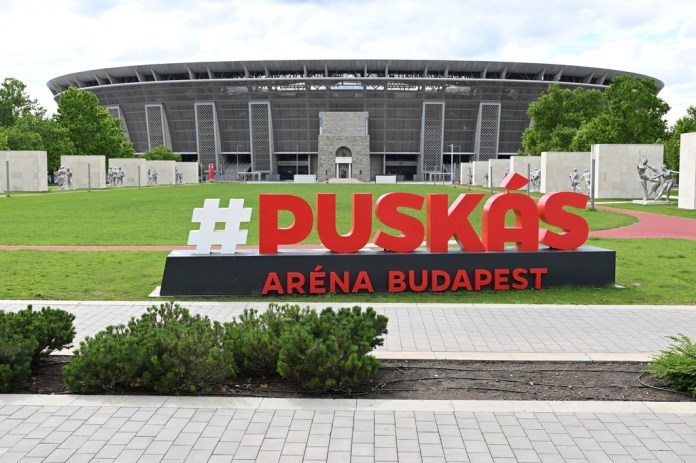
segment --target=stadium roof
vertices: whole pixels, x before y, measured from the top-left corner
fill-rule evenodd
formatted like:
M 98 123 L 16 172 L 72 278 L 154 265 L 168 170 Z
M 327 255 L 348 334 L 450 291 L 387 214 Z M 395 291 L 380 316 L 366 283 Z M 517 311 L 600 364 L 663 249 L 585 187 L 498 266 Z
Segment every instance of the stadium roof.
M 659 89 L 663 89 L 663 82 L 650 76 L 630 72 L 591 67 L 553 64 L 482 61 L 417 60 L 265 60 L 261 61 L 232 61 L 150 64 L 98 69 L 67 74 L 50 80 L 47 84 L 55 97 L 69 87 L 86 88 L 115 85 L 150 82 L 233 79 L 248 80 L 270 79 L 274 80 L 333 79 L 410 79 L 446 80 L 467 79 L 472 81 L 487 80 L 530 81 L 567 84 L 607 86 L 615 76 L 654 78 Z

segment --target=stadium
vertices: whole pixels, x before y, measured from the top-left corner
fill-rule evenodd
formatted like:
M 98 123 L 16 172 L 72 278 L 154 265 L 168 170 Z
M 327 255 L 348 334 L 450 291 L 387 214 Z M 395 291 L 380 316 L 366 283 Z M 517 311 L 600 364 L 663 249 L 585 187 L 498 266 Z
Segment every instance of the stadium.
M 521 149 L 521 134 L 531 123 L 526 110 L 550 84 L 558 83 L 564 88 L 596 88 L 604 91 L 616 76 L 649 77 L 641 74 L 593 67 L 506 62 L 422 60 L 281 60 L 273 61 L 235 61 L 140 65 L 83 71 L 54 78 L 47 83 L 56 100 L 69 86 L 91 91 L 114 117 L 120 118 L 137 154 L 163 144 L 182 156 L 183 160 L 215 165 L 218 180 L 256 179 L 289 180 L 297 174 L 316 175 L 317 180 L 373 181 L 377 175 L 396 175 L 399 180 L 425 181 L 436 176 L 447 176 L 459 162 L 510 157 Z M 660 90 L 664 83 L 655 79 Z

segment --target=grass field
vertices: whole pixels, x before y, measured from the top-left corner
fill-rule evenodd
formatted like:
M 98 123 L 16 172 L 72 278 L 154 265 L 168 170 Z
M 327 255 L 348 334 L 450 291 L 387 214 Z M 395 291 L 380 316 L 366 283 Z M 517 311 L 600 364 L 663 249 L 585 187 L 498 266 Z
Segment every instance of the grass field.
M 23 195 L 0 199 L 0 244 L 31 245 L 185 245 L 189 230 L 198 228 L 190 222 L 193 207 L 201 207 L 205 198 L 239 198 L 245 198 L 245 206 L 257 209 L 259 193 L 293 193 L 311 201 L 316 192 L 333 191 L 338 192 L 339 230 L 347 231 L 350 225 L 350 192 L 371 192 L 375 198 L 395 187 L 387 185 L 204 184 L 200 185 L 99 191 L 55 192 L 33 195 Z M 624 288 L 572 288 L 500 292 L 486 291 L 474 293 L 413 293 L 348 296 L 325 296 L 323 300 L 337 303 L 351 301 L 473 303 L 623 304 L 696 304 L 696 293 L 691 286 L 695 278 L 696 245 L 691 241 L 662 239 L 611 240 L 607 239 L 590 239 L 588 243 L 617 251 L 617 283 Z M 160 283 L 167 252 L 124 251 L 120 252 L 46 252 L 26 251 L 0 251 L 0 299 L 87 300 L 143 300 Z M 623 226 L 635 222 L 634 218 L 618 213 L 590 210 L 581 212 L 594 230 Z M 469 190 L 437 185 L 399 185 L 397 189 L 423 195 L 429 193 L 447 193 L 452 198 Z M 257 222 L 252 215 L 248 244 L 257 244 Z M 470 216 L 475 228 L 479 228 L 480 209 Z M 272 300 L 298 301 L 314 299 L 298 297 L 276 298 Z M 234 300 L 262 300 L 258 297 L 234 297 Z M 314 233 L 306 242 L 319 243 Z
M 1 223 L 0 245 L 186 245 L 189 231 L 199 227 L 191 222 L 193 208 L 202 207 L 205 198 L 220 198 L 222 206 L 231 198 L 245 198 L 245 207 L 252 207 L 257 212 L 259 193 L 288 193 L 300 196 L 312 203 L 317 192 L 337 192 L 337 229 L 344 234 L 350 230 L 351 193 L 373 193 L 374 200 L 384 193 L 395 190 L 393 185 L 343 185 L 245 184 L 215 183 L 208 184 L 146 188 L 130 188 L 96 191 L 56 191 L 45 194 L 14 196 L 0 200 Z M 592 231 L 633 224 L 637 220 L 627 215 L 595 210 L 580 212 L 589 221 Z M 439 185 L 398 185 L 398 190 L 423 195 L 430 193 L 448 193 L 452 201 L 458 194 L 470 192 L 466 189 Z M 258 244 L 258 216 L 255 212 L 249 225 L 248 244 Z M 480 231 L 481 210 L 485 201 L 481 201 L 477 209 L 469 217 L 475 230 Z M 305 242 L 315 244 L 320 241 L 314 231 Z M 290 225 L 290 214 L 281 215 L 281 225 Z M 424 211 L 413 214 L 424 221 Z

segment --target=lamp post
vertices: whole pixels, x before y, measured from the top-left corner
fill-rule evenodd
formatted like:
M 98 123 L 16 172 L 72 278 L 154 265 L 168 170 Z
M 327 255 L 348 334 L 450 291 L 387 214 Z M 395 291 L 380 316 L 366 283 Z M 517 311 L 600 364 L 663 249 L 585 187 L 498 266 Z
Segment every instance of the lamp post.
M 237 144 L 236 149 L 236 172 L 237 180 L 238 182 L 240 178 L 239 173 L 239 152 L 241 144 Z

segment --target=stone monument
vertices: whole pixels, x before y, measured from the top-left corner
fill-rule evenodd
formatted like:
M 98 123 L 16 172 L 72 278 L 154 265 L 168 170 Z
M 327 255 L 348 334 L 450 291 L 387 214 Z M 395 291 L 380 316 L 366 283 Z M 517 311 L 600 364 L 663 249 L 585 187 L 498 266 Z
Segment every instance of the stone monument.
M 678 208 L 685 209 L 696 210 L 696 133 L 683 133 L 680 139 L 679 193 L 678 198 Z
M 9 184 L 9 192 L 43 192 L 48 191 L 48 180 L 47 155 L 46 151 L 0 151 L 0 192 L 6 192 Z

